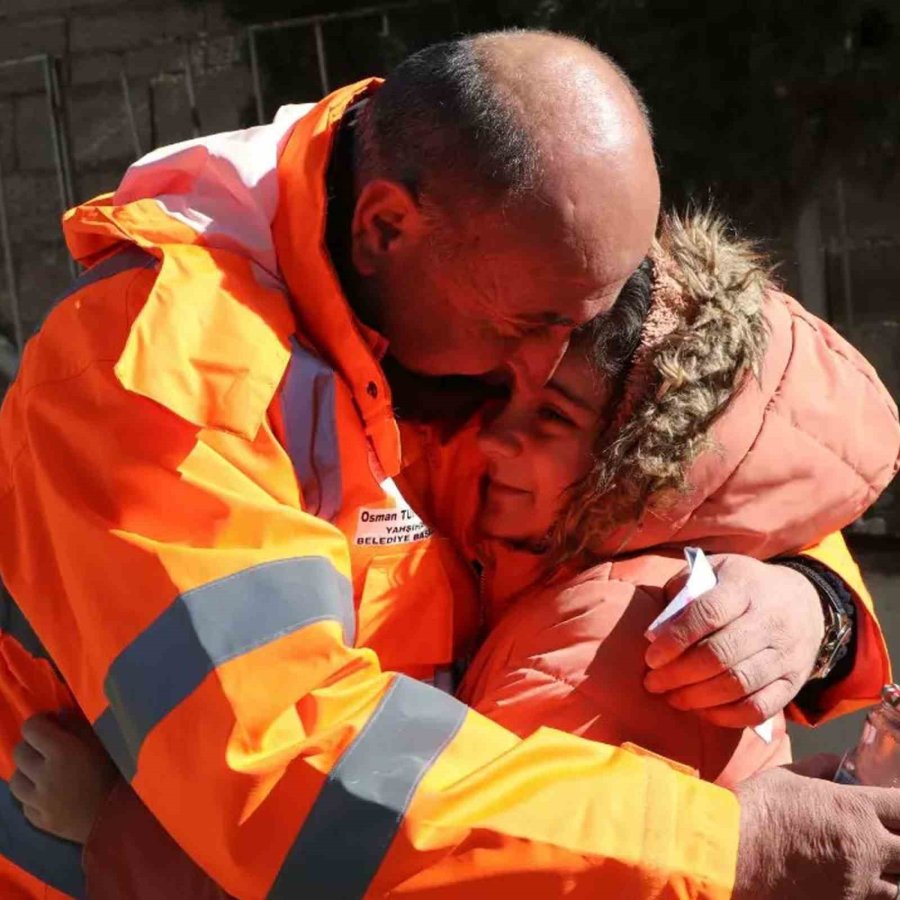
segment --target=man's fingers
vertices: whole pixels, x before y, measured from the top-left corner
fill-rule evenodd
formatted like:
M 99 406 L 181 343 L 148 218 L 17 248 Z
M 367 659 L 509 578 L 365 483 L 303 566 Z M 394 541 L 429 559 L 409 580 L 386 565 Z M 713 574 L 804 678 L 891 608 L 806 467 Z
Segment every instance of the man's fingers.
M 37 795 L 37 790 L 33 782 L 26 776 L 22 772 L 17 770 L 13 775 L 9 782 L 9 789 L 11 793 L 18 801 L 24 805 L 29 805 L 35 802 Z
M 16 768 L 28 776 L 30 780 L 34 781 L 38 779 L 42 765 L 45 763 L 44 757 L 29 744 L 24 740 L 14 747 L 13 758 Z
M 864 791 L 873 806 L 874 811 L 885 828 L 894 833 L 900 832 L 900 795 L 900 791 L 894 788 L 865 787 L 867 788 L 853 788 L 857 790 Z
M 726 585 L 713 589 L 688 605 L 680 614 L 663 625 L 646 651 L 645 659 L 650 669 L 658 669 L 676 659 L 689 648 L 738 619 L 748 609 L 749 599 L 745 592 L 730 590 Z
M 890 832 L 886 832 L 885 841 L 885 847 L 883 869 L 884 874 L 900 878 L 900 837 Z
M 877 882 L 866 896 L 868 900 L 896 900 L 900 894 L 897 881 L 889 881 L 882 879 Z
M 769 635 L 756 622 L 744 620 L 734 622 L 712 635 L 701 640 L 664 666 L 652 668 L 645 678 L 645 687 L 652 693 L 663 693 L 712 679 L 734 668 L 745 661 L 768 649 Z
M 69 733 L 48 714 L 40 714 L 29 719 L 22 726 L 22 738 L 35 749 L 46 759 L 50 759 L 60 752 L 65 752 L 71 741 Z
M 672 690 L 665 699 L 675 709 L 686 710 L 707 709 L 737 702 L 756 693 L 778 679 L 782 674 L 778 669 L 780 654 L 772 648 L 766 648 L 749 658 L 742 660 L 725 671 L 698 683 Z M 647 682 L 655 676 L 661 676 L 666 670 L 648 673 Z M 671 665 L 678 666 L 678 660 Z
M 793 689 L 787 678 L 779 678 L 764 688 L 738 702 L 702 710 L 698 713 L 706 720 L 721 727 L 736 728 L 752 727 L 763 723 L 785 707 L 793 695 Z

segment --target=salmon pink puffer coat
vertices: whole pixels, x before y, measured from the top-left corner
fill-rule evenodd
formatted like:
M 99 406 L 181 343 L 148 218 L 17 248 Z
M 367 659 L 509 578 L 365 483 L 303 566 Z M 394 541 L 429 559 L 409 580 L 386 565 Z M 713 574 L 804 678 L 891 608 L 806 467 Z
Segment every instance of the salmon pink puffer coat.
M 692 713 L 678 711 L 644 689 L 646 628 L 675 592 L 669 582 L 684 571 L 683 548 L 697 545 L 712 553 L 738 553 L 764 559 L 805 552 L 838 570 L 856 594 L 858 610 L 856 659 L 851 674 L 821 694 L 817 709 L 789 708 L 794 717 L 809 724 L 875 702 L 891 668 L 864 584 L 837 531 L 851 523 L 871 505 L 897 471 L 900 436 L 895 405 L 870 365 L 836 332 L 772 286 L 758 258 L 711 216 L 699 215 L 686 220 L 668 219 L 653 253 L 655 275 L 650 312 L 608 434 L 614 489 L 578 523 L 588 536 L 581 554 L 547 577 L 543 559 L 491 543 L 476 545 L 471 524 L 480 474 L 472 448 L 459 453 L 477 432 L 477 423 L 430 454 L 431 489 L 456 516 L 434 523 L 470 546 L 484 566 L 482 598 L 489 633 L 471 665 L 461 691 L 462 700 L 522 736 L 546 725 L 608 743 L 633 743 L 698 770 L 703 778 L 730 785 L 762 768 L 790 760 L 784 716 L 777 717 L 774 740 L 768 745 L 753 732 L 716 727 Z

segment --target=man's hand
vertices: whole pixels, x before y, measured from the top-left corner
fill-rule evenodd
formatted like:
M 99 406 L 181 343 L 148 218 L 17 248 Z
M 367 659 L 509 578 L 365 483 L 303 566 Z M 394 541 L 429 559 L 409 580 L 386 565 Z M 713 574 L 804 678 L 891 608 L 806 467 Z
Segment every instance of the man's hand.
M 36 827 L 62 838 L 84 844 L 88 840 L 98 809 L 119 777 L 116 769 L 87 723 L 71 718 L 64 725 L 51 715 L 38 715 L 25 722 L 22 729 L 23 739 L 14 750 L 13 757 L 17 769 L 10 782 L 10 791 L 22 803 L 25 817 Z
M 820 755 L 789 767 L 769 770 L 738 785 L 736 791 L 741 805 L 740 838 L 736 879 L 732 900 L 773 900 L 783 898 L 812 898 L 816 900 L 897 900 L 897 878 L 900 873 L 900 837 L 890 832 L 900 828 L 900 791 L 889 788 L 867 788 L 843 786 L 819 779 L 833 777 L 838 759 Z
M 664 625 L 644 656 L 650 669 L 644 684 L 651 693 L 666 693 L 668 702 L 677 709 L 694 710 L 716 725 L 739 728 L 757 725 L 786 707 L 803 687 L 813 669 L 824 634 L 824 617 L 816 588 L 802 575 L 792 569 L 736 555 L 711 556 L 718 580 L 717 586 L 687 606 L 684 611 Z

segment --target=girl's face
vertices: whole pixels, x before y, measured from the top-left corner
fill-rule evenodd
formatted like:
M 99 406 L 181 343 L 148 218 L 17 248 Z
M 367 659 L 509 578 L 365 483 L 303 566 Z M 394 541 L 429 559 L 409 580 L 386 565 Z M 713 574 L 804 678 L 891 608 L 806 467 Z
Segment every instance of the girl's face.
M 609 398 L 608 386 L 592 369 L 583 352 L 570 349 L 563 358 L 551 380 L 542 387 L 530 387 L 523 382 L 514 383 L 509 400 L 496 416 L 487 418 L 479 435 L 479 446 L 488 459 L 479 518 L 481 532 L 486 537 L 529 543 L 542 540 L 560 514 L 566 490 L 589 472 L 593 460 L 592 451 L 602 425 L 605 405 Z

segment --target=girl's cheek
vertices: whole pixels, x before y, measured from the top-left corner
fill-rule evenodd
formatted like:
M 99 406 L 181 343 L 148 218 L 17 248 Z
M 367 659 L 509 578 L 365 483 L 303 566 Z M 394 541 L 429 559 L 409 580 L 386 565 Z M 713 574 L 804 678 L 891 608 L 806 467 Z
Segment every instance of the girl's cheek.
M 541 483 L 541 487 L 548 496 L 550 502 L 557 508 L 561 496 L 575 479 L 570 459 L 564 452 L 550 452 L 541 455 L 535 466 L 536 477 Z
M 577 446 L 570 445 L 557 447 L 555 452 L 549 455 L 546 464 L 546 470 L 548 474 L 552 472 L 552 478 L 557 496 L 561 496 L 588 474 L 592 466 L 592 455 L 581 453 Z

